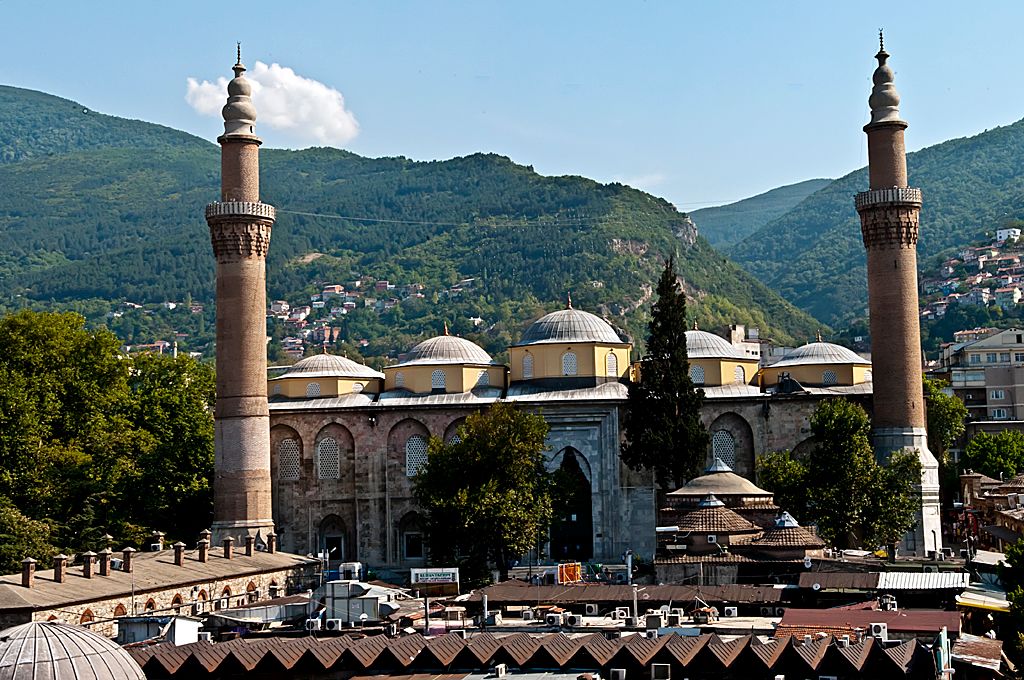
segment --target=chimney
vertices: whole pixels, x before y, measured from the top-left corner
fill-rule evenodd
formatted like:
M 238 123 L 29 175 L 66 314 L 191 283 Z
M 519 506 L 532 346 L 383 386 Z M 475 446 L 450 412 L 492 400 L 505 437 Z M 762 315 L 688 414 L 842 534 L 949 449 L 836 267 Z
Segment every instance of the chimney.
M 154 530 L 151 535 L 149 549 L 151 551 L 161 551 L 164 547 L 164 532 Z
M 33 588 L 34 574 L 36 566 L 36 560 L 30 557 L 27 557 L 22 560 L 22 586 L 26 588 Z
M 101 536 L 101 539 L 107 548 L 112 548 L 113 542 L 113 536 L 108 533 Z
M 203 563 L 207 563 L 208 555 L 209 541 L 204 538 L 198 542 L 198 558 L 199 562 Z
M 209 529 L 204 529 L 199 535 L 201 540 L 205 540 L 209 542 L 211 541 L 212 533 Z
M 183 542 L 179 541 L 173 545 L 174 553 L 174 564 L 178 566 L 182 566 L 183 565 L 185 545 Z
M 255 542 L 255 536 L 247 535 L 245 541 L 246 542 L 245 549 L 245 555 L 251 557 L 253 554 Z
M 62 554 L 59 554 L 53 558 L 54 571 L 53 578 L 54 582 L 59 583 L 65 582 L 68 557 Z
M 84 578 L 93 578 L 94 561 L 96 557 L 96 553 L 92 551 L 88 551 L 81 554 L 81 556 L 83 563 L 83 574 Z
M 267 535 L 266 548 L 267 554 L 272 554 L 276 553 L 276 542 L 277 536 L 275 532 L 269 532 Z
M 222 542 L 223 546 L 223 555 L 225 559 L 232 559 L 233 553 L 233 548 L 234 538 L 229 536 L 229 537 L 224 538 Z
M 112 550 L 108 547 L 104 547 L 98 554 L 99 560 L 99 574 L 102 576 L 110 576 L 110 571 Z
M 125 573 L 132 573 L 133 569 L 132 559 L 133 555 L 136 551 L 133 547 L 127 547 L 123 549 L 122 554 L 123 558 L 122 569 Z

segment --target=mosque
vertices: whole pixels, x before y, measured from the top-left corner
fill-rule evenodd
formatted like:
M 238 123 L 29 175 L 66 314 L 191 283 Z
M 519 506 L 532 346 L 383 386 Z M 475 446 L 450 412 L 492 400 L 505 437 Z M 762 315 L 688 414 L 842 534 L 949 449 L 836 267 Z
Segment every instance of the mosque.
M 553 525 L 541 552 L 553 559 L 619 560 L 627 549 L 648 557 L 655 554 L 656 495 L 652 475 L 627 469 L 620 461 L 621 417 L 631 376 L 631 346 L 602 318 L 568 306 L 534 321 L 510 349 L 510 365 L 497 364 L 480 346 L 446 333 L 417 344 L 396 364 L 379 372 L 339 356 L 311 355 L 269 381 L 266 373 L 265 263 L 275 216 L 274 207 L 260 202 L 256 112 L 239 57 L 223 114 L 221 200 L 207 206 L 206 215 L 217 265 L 217 378 L 214 540 L 265 536 L 276 531 L 283 551 L 299 553 L 328 552 L 331 562 L 358 561 L 393 570 L 424 564 L 422 522 L 412 494 L 414 476 L 425 461 L 429 436 L 453 439 L 466 416 L 502 399 L 542 414 L 549 424 L 548 466 L 563 471 L 589 494 Z M 841 395 L 873 408 L 875 446 L 881 460 L 899 448 L 917 450 L 924 465 L 917 527 L 904 544 L 906 552 L 939 550 L 937 465 L 926 442 L 917 303 L 916 247 L 921 191 L 907 186 L 903 131 L 888 53 L 879 49 L 867 127 L 871 188 L 855 197 L 867 253 L 873 363 L 837 345 L 819 341 L 802 346 L 766 368 L 720 336 L 697 329 L 685 333 L 693 379 L 707 395 L 700 417 L 711 433 L 707 461 L 717 459 L 739 477 L 753 480 L 756 457 L 773 450 L 807 451 L 811 445 L 809 419 L 820 400 Z

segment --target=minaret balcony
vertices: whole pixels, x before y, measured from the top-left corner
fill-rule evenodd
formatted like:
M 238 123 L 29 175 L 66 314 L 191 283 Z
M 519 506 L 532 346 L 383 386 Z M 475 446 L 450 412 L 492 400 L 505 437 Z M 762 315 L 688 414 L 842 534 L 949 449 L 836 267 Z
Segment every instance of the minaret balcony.
M 894 187 L 890 188 L 871 190 L 856 194 L 855 204 L 858 211 L 877 206 L 889 206 L 920 207 L 922 203 L 922 194 L 920 189 L 905 187 Z
M 272 222 L 276 220 L 276 209 L 271 205 L 259 202 L 241 201 L 228 201 L 224 202 L 214 202 L 207 205 L 205 209 L 206 220 L 243 219 L 253 219 Z

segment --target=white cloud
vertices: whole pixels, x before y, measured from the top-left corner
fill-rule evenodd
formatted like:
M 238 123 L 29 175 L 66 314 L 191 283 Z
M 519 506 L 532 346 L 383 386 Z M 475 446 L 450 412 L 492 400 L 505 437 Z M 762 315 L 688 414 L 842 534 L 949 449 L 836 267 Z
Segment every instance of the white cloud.
M 344 97 L 340 91 L 318 81 L 298 75 L 293 69 L 275 63 L 270 65 L 257 61 L 253 69 L 247 72 L 246 77 L 252 85 L 252 97 L 258 113 L 257 124 L 281 131 L 293 140 L 332 146 L 342 145 L 354 138 L 359 132 L 359 125 L 353 113 L 346 109 Z M 218 116 L 226 101 L 228 79 L 221 77 L 214 82 L 188 77 L 187 82 L 186 102 L 201 115 Z

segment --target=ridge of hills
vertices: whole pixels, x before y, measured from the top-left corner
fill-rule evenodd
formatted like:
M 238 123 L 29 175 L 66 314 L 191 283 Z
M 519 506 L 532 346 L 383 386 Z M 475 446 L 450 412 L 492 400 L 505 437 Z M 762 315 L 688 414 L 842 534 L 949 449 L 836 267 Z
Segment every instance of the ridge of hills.
M 263 199 L 279 208 L 268 260 L 269 299 L 305 300 L 323 284 L 349 281 L 359 274 L 402 284 L 423 283 L 427 297 L 405 301 L 381 314 L 358 308 L 344 318 L 343 336 L 371 340 L 363 352 L 369 356 L 406 349 L 417 339 L 440 332 L 443 321 L 497 355 L 534 317 L 562 305 L 569 290 L 578 307 L 603 314 L 637 341 L 643 339 L 652 287 L 668 254 L 679 252 L 679 272 L 693 298 L 693 313 L 705 328 L 744 322 L 785 343 L 811 336 L 818 324 L 710 247 L 686 216 L 666 201 L 617 183 L 604 185 L 578 176 L 546 177 L 494 154 L 476 154 L 444 161 L 419 162 L 400 157 L 371 159 L 331 148 L 261 150 Z M 169 128 L 97 114 L 73 102 L 37 92 L 0 86 L 0 241 L 0 305 L 76 309 L 95 322 L 105 317 L 126 342 L 151 342 L 183 328 L 190 337 L 183 349 L 211 349 L 212 317 L 158 321 L 109 317 L 116 302 L 213 301 L 214 269 L 202 208 L 219 194 L 219 151 L 217 145 Z M 451 285 L 475 277 L 478 286 L 451 296 Z M 483 318 L 482 330 L 469 320 Z
M 725 250 L 735 261 L 794 304 L 830 325 L 844 324 L 865 314 L 867 293 L 865 258 L 853 196 L 868 187 L 866 167 L 840 178 L 806 198 L 788 212 L 761 227 L 744 240 Z M 920 269 L 926 269 L 943 256 L 1002 224 L 1024 218 L 1024 120 L 967 137 L 954 139 L 908 154 L 909 185 L 922 188 L 924 203 L 921 213 L 918 252 Z
M 739 242 L 769 222 L 782 216 L 810 195 L 828 185 L 834 180 L 821 178 L 808 180 L 775 188 L 763 193 L 731 203 L 690 211 L 689 215 L 694 221 L 700 232 L 714 248 L 727 248 Z

